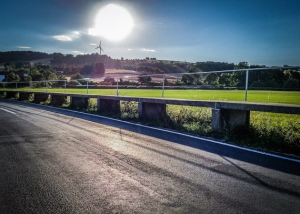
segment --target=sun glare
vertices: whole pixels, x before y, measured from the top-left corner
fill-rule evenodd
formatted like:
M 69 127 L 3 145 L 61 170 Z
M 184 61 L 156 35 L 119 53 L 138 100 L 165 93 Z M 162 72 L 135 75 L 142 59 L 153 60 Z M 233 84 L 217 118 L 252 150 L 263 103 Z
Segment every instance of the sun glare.
M 98 13 L 95 20 L 95 26 L 96 27 L 89 29 L 89 34 L 92 35 L 97 36 L 102 36 L 106 38 L 107 39 L 114 41 L 118 41 L 123 39 L 128 36 L 132 29 L 133 25 L 133 20 L 131 16 L 128 11 L 121 7 L 113 4 L 109 4 L 98 12 Z

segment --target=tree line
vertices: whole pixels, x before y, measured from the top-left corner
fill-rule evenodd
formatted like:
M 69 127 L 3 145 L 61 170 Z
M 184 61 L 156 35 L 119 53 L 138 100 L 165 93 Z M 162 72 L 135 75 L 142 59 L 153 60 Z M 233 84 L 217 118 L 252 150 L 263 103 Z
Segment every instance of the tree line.
M 215 63 L 204 63 L 197 63 L 189 69 L 188 74 L 183 75 L 181 79 L 181 83 L 192 85 L 194 84 L 198 84 L 202 85 L 207 84 L 216 86 L 233 87 L 245 87 L 246 81 L 246 71 L 233 72 L 213 73 L 215 72 L 208 73 L 204 78 L 201 73 L 203 70 L 207 72 L 212 71 L 230 70 L 251 69 L 256 68 L 257 70 L 249 70 L 248 82 L 248 86 L 254 88 L 294 88 L 300 89 L 300 69 L 284 69 L 284 68 L 289 66 L 284 66 L 283 65 L 283 69 L 270 69 L 264 70 L 266 69 L 259 70 L 261 68 L 268 68 L 263 65 L 250 65 L 246 62 L 241 62 L 235 65 L 233 64 L 223 64 L 217 63 L 216 67 L 212 66 Z

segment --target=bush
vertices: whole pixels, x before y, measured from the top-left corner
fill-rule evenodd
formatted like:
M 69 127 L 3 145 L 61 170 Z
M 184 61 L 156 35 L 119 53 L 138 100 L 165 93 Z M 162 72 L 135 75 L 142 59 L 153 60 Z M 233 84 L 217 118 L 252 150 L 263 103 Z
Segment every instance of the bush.
M 288 79 L 284 84 L 284 86 L 282 87 L 287 88 L 300 88 L 300 81 L 296 79 Z
M 75 80 L 71 80 L 68 84 L 72 86 L 78 86 L 82 85 L 79 81 Z
M 265 84 L 263 82 L 259 81 L 255 81 L 249 86 L 252 87 L 265 87 Z

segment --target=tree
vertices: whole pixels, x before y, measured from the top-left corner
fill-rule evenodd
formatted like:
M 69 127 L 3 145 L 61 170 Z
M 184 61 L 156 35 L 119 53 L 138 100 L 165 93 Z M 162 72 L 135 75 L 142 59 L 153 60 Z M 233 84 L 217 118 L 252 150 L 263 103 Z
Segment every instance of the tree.
M 209 73 L 206 77 L 204 82 L 208 84 L 218 84 L 219 82 L 219 78 L 217 74 L 215 73 Z
M 5 71 L 11 71 L 15 70 L 15 66 L 14 62 L 6 62 L 4 65 Z
M 286 80 L 291 79 L 296 79 L 300 80 L 300 73 L 299 71 L 295 71 L 290 69 L 288 70 L 286 70 L 282 73 L 284 73 L 284 76 Z
M 83 79 L 83 78 L 80 73 L 75 73 L 77 74 L 72 75 L 70 79 L 73 80 L 78 80 Z
M 20 81 L 20 77 L 16 74 L 12 72 L 8 75 L 7 74 L 6 81 L 9 82 L 19 82 Z
M 228 87 L 232 87 L 236 86 L 237 82 L 235 78 L 233 77 L 233 73 L 222 73 L 219 78 L 219 84 L 223 84 Z
M 149 76 L 139 76 L 138 81 L 142 84 L 149 84 L 147 83 L 151 82 L 152 78 Z
M 26 76 L 24 79 L 24 81 L 28 82 L 32 81 L 32 77 L 30 76 Z
M 96 76 L 103 76 L 105 73 L 105 68 L 103 63 L 101 62 L 99 62 L 95 64 L 94 71 L 93 75 Z
M 201 70 L 196 67 L 191 67 L 189 71 L 187 72 L 192 74 L 186 74 L 182 75 L 181 81 L 187 84 L 203 84 L 201 83 L 202 77 Z
M 93 74 L 95 68 L 94 63 L 90 63 L 92 64 L 86 64 L 82 67 L 80 71 L 81 71 L 80 73 L 82 74 L 89 75 Z
M 184 82 L 184 83 L 189 85 L 194 83 L 194 77 L 192 75 L 188 74 L 183 74 L 185 75 L 182 75 L 181 81 Z
M 282 87 L 287 88 L 300 88 L 300 80 L 294 79 L 288 79 L 284 84 L 284 86 Z
M 119 60 L 115 60 L 114 66 L 116 69 L 120 69 L 121 67 L 121 61 Z

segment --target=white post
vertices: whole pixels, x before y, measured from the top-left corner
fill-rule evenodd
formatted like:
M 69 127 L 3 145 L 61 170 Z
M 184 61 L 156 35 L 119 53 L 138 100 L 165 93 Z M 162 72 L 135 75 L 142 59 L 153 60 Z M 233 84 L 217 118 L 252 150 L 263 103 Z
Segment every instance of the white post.
M 164 89 L 165 79 L 165 75 L 163 75 L 163 79 L 162 92 L 162 98 L 164 98 Z
M 246 77 L 245 90 L 245 101 L 247 101 L 248 87 L 248 81 L 249 71 L 247 68 L 246 73 Z
M 117 79 L 117 92 L 116 90 L 117 96 L 119 96 L 118 85 L 119 79 Z
M 87 95 L 88 93 L 88 79 L 86 80 L 87 82 Z

